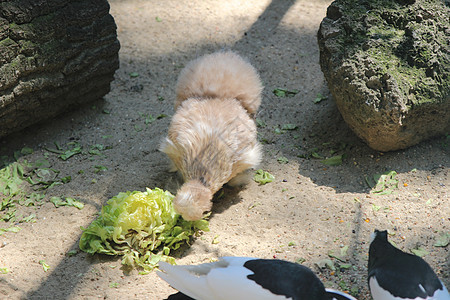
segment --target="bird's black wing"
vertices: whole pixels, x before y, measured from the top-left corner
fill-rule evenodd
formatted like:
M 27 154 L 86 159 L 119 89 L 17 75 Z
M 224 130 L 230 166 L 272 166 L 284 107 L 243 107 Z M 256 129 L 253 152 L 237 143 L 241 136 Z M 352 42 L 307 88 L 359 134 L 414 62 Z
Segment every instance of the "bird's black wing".
M 276 260 L 254 259 L 246 262 L 243 266 L 253 271 L 254 274 L 248 275 L 248 279 L 252 280 L 262 287 L 277 295 L 283 295 L 294 300 L 315 299 L 319 300 L 324 299 L 328 299 L 323 284 L 311 270 L 301 265 L 281 260 Z
M 402 261 L 398 260 L 394 263 L 369 271 L 369 277 L 375 276 L 378 283 L 382 288 L 390 292 L 393 296 L 408 299 L 414 299 L 418 297 L 424 298 L 424 299 L 434 294 L 436 290 L 443 288 L 441 283 L 431 268 L 426 263 L 419 260 L 411 261 L 412 260 Z

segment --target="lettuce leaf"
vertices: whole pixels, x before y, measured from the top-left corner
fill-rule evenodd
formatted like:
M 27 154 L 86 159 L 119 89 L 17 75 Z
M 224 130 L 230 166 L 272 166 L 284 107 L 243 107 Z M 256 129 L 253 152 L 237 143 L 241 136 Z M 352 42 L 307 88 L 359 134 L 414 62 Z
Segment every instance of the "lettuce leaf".
M 272 182 L 275 178 L 273 175 L 268 172 L 261 169 L 258 169 L 255 174 L 253 179 L 254 179 L 255 182 L 259 183 L 259 185 L 264 185 L 264 184 Z
M 151 271 L 157 265 L 160 260 L 174 262 L 174 258 L 169 256 L 170 252 L 177 249 L 182 245 L 189 242 L 191 237 L 199 231 L 209 231 L 209 224 L 207 220 L 187 221 L 174 211 L 172 200 L 174 196 L 169 192 L 156 188 L 152 190 L 147 188 L 146 192 L 134 191 L 122 192 L 107 201 L 106 205 L 102 207 L 99 217 L 86 228 L 81 228 L 83 232 L 79 244 L 81 250 L 91 254 L 98 253 L 113 255 L 123 255 L 122 264 L 129 266 L 140 266 L 147 272 Z

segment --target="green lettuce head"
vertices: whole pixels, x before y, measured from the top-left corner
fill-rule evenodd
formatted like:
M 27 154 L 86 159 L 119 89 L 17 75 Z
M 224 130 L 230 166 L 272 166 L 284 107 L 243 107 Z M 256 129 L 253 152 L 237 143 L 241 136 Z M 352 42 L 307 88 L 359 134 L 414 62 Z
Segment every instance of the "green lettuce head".
M 145 192 L 138 191 L 121 193 L 108 200 L 106 205 L 102 207 L 99 217 L 87 228 L 81 228 L 83 232 L 79 244 L 80 249 L 90 254 L 99 253 L 114 255 L 123 255 L 122 264 L 130 266 L 138 265 L 147 272 L 153 269 L 160 260 L 174 262 L 174 258 L 169 256 L 170 252 L 177 249 L 184 243 L 189 243 L 190 238 L 200 230 L 209 231 L 207 220 L 191 221 L 186 221 L 174 210 L 172 202 L 174 196 L 169 192 L 156 188 L 152 190 L 147 188 Z

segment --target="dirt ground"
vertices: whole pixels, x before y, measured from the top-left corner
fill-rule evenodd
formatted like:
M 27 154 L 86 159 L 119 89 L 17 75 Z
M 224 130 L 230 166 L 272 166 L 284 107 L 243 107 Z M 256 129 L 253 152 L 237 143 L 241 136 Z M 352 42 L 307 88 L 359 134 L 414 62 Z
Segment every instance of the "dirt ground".
M 197 264 L 226 255 L 297 260 L 314 270 L 328 287 L 356 292 L 359 299 L 370 299 L 367 287 L 367 260 L 370 233 L 375 229 L 388 229 L 392 234 L 390 239 L 405 251 L 422 246 L 428 253 L 425 257 L 446 285 L 450 287 L 449 247 L 432 246 L 441 232 L 450 232 L 450 141 L 444 137 L 428 141 L 403 151 L 381 153 L 371 150 L 351 132 L 344 122 L 330 96 L 320 68 L 316 33 L 330 1 L 207 0 L 191 1 L 111 0 L 111 13 L 117 22 L 120 44 L 120 66 L 108 95 L 102 100 L 0 140 L 0 155 L 12 156 L 14 151 L 30 146 L 35 152 L 24 157 L 31 162 L 47 156 L 53 169 L 60 171 L 59 177 L 71 176 L 71 182 L 48 189 L 43 206 L 19 208 L 24 215 L 35 213 L 37 222 L 19 224 L 20 232 L 0 234 L 0 267 L 10 271 L 0 275 L 0 299 L 163 299 L 175 291 L 154 274 L 139 275 L 137 271 L 124 272 L 120 258 L 86 254 L 79 250 L 80 226 L 88 226 L 107 199 L 123 191 L 159 187 L 175 193 L 180 183 L 177 177 L 167 171 L 168 159 L 156 149 L 168 127 L 173 112 L 174 88 L 180 69 L 192 58 L 221 49 L 232 49 L 249 59 L 260 73 L 264 85 L 263 102 L 258 114 L 260 139 L 264 148 L 264 159 L 260 167 L 276 176 L 272 183 L 260 186 L 254 182 L 241 189 L 224 188 L 224 197 L 215 202 L 210 220 L 210 230 L 177 253 L 177 264 Z M 390 195 L 372 195 L 364 177 L 392 170 L 398 173 L 399 187 Z M 100 155 L 78 154 L 65 161 L 47 150 L 57 143 L 63 147 L 76 140 L 87 150 L 93 145 L 101 144 L 107 147 Z M 333 252 L 337 253 L 349 246 L 344 261 L 352 266 L 346 269 L 338 259 L 330 258 L 339 268 L 335 271 L 317 266 Z M 75 197 L 86 205 L 82 210 L 71 207 L 56 207 L 47 200 L 53 196 Z M 330 155 L 332 149 L 346 155 L 341 166 L 326 166 L 309 154 Z M 300 91 L 292 97 L 277 97 L 272 91 L 277 88 Z M 295 130 L 280 130 L 285 124 L 296 124 Z M 39 260 L 44 260 L 51 268 L 45 273 Z M 168 115 L 148 123 L 149 115 L 155 116 Z M 315 104 L 318 93 L 327 98 Z M 75 256 L 67 256 L 69 250 L 78 250 Z M 99 171 L 98 165 L 108 168 Z

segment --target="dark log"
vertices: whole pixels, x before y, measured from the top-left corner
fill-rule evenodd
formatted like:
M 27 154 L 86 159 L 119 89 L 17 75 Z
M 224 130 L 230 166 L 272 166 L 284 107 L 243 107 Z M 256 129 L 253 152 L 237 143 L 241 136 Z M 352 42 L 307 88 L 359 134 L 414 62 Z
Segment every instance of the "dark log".
M 102 97 L 110 91 L 110 84 L 119 65 L 118 52 L 120 47 L 117 37 L 115 21 L 110 14 L 108 0 L 20 0 L 0 1 L 0 138 L 38 122 Z

